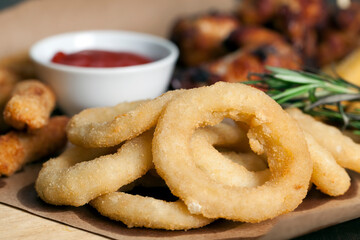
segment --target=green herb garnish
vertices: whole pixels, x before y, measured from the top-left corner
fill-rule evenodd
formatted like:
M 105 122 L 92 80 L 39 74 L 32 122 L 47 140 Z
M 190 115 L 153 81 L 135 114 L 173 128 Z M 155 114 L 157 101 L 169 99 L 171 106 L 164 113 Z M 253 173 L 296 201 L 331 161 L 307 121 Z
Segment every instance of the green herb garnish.
M 323 73 L 315 73 L 304 71 L 298 71 L 269 66 L 265 68 L 270 72 L 264 73 L 253 73 L 249 75 L 249 79 L 257 78 L 256 80 L 244 82 L 265 90 L 265 92 L 285 108 L 292 107 L 296 107 L 309 114 L 320 118 L 325 121 L 339 125 L 340 123 L 342 129 L 351 129 L 355 134 L 360 134 L 360 109 L 354 110 L 348 113 L 346 106 L 351 102 L 360 100 L 360 87 L 346 81 L 339 76 L 335 77 L 330 76 Z

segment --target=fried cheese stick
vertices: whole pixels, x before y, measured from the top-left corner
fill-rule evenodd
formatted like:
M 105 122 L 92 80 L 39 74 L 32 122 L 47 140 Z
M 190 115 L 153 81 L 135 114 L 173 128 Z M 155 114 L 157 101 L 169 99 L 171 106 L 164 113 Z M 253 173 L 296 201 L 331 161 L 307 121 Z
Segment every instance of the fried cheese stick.
M 16 76 L 11 72 L 5 68 L 0 68 L 0 112 L 2 112 L 7 102 L 11 95 L 11 93 L 18 80 Z M 0 133 L 4 132 L 8 127 L 5 123 L 4 119 L 0 116 Z
M 11 131 L 4 135 L 0 136 L 0 176 L 3 175 L 10 176 L 22 167 L 26 163 L 41 159 L 41 158 L 57 152 L 59 150 L 65 146 L 66 142 L 66 135 L 65 128 L 68 121 L 68 118 L 64 116 L 58 116 L 50 119 L 48 124 L 41 129 L 37 129 L 31 132 L 23 132 Z
M 20 130 L 27 127 L 30 129 L 37 129 L 42 127 L 47 124 L 51 113 L 55 106 L 56 102 L 55 95 L 51 89 L 39 81 L 35 80 L 28 80 L 17 83 L 10 99 L 6 105 L 3 113 L 4 115 L 5 122 L 15 128 Z

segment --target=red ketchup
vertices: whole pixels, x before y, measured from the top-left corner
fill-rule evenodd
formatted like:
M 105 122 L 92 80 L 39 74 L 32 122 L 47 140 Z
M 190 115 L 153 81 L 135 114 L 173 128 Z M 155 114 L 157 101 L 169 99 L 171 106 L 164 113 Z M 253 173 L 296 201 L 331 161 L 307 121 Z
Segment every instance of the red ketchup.
M 152 60 L 146 57 L 136 54 L 128 52 L 116 52 L 100 50 L 84 50 L 78 52 L 67 54 L 60 52 L 56 53 L 51 60 L 54 63 L 82 67 L 95 67 L 99 68 L 120 67 L 124 67 L 144 64 L 152 62 Z

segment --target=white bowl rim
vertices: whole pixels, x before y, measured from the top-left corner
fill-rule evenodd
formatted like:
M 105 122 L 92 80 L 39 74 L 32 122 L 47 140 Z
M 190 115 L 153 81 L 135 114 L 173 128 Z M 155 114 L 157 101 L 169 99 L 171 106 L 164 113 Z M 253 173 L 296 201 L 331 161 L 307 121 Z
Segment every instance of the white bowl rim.
M 130 72 L 146 70 L 166 65 L 169 63 L 175 62 L 179 54 L 177 46 L 170 41 L 164 38 L 159 37 L 154 35 L 132 31 L 116 30 L 86 30 L 82 31 L 77 31 L 67 32 L 47 37 L 40 40 L 31 46 L 29 53 L 31 59 L 38 64 L 52 69 L 57 70 L 75 73 L 83 73 L 104 74 L 122 72 Z M 52 40 L 56 38 L 70 36 L 80 34 L 119 34 L 143 38 L 151 42 L 158 44 L 163 47 L 169 51 L 168 55 L 160 59 L 151 62 L 146 64 L 122 67 L 108 67 L 104 68 L 92 67 L 82 67 L 66 65 L 54 63 L 37 58 L 37 52 L 39 47 L 45 42 Z

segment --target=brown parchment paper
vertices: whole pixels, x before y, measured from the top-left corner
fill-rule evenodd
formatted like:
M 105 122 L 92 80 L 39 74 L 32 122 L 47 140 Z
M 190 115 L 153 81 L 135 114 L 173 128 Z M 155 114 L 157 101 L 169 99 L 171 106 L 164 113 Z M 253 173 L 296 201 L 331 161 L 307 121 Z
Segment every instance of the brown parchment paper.
M 24 170 L 10 177 L 4 177 L 0 178 L 0 202 L 23 210 L 39 216 L 65 224 L 83 230 L 114 239 L 231 239 L 285 239 L 297 236 L 335 224 L 355 218 L 360 217 L 360 194 L 359 189 L 360 179 L 360 175 L 356 173 L 350 172 L 352 179 L 351 189 L 343 196 L 335 198 L 327 196 L 314 189 L 311 190 L 302 204 L 293 212 L 274 219 L 255 224 L 241 223 L 223 220 L 219 220 L 203 228 L 186 231 L 166 231 L 137 228 L 128 229 L 121 223 L 110 220 L 100 215 L 92 207 L 87 205 L 80 207 L 58 206 L 53 206 L 45 203 L 38 197 L 34 188 L 34 183 L 41 167 L 41 163 L 27 165 Z

